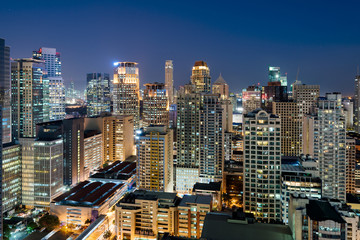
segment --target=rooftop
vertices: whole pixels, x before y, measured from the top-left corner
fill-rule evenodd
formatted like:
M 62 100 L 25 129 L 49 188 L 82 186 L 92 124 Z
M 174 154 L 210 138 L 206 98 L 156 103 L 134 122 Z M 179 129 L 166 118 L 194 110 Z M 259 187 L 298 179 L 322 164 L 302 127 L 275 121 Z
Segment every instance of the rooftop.
M 210 195 L 184 195 L 179 205 L 180 206 L 186 207 L 190 204 L 211 204 L 212 198 Z
M 218 78 L 214 83 L 213 85 L 226 85 L 227 84 L 223 77 L 222 78 L 221 72 Z
M 194 185 L 193 190 L 194 191 L 198 190 L 215 191 L 219 191 L 221 190 L 221 186 L 222 182 L 221 181 L 219 182 L 202 183 L 199 183 L 199 182 Z
M 54 199 L 54 202 L 64 205 L 84 206 L 88 207 L 99 206 L 106 202 L 110 197 L 114 195 L 117 190 L 121 188 L 124 184 L 97 182 L 85 181 L 78 184 L 65 193 Z
M 143 200 L 160 201 L 165 200 L 168 204 L 172 205 L 177 205 L 178 199 L 180 198 L 178 198 L 176 193 L 164 192 L 151 191 L 143 190 L 137 190 L 133 192 L 128 194 L 123 198 L 122 198 L 118 204 L 126 203 L 130 203 L 131 204 L 135 203 L 135 200 Z
M 292 240 L 291 231 L 289 227 L 284 225 L 278 224 L 271 224 L 259 223 L 249 224 L 231 223 L 227 220 L 231 218 L 228 214 L 222 213 L 208 213 L 205 218 L 205 220 L 201 238 L 215 240 L 260 240 Z
M 121 161 L 116 161 L 104 168 L 99 170 L 94 174 L 90 176 L 90 178 L 95 179 L 109 179 L 126 180 L 128 179 L 136 173 L 136 162 L 132 161 L 128 160 L 130 161 L 119 162 Z
M 331 220 L 338 223 L 346 223 L 346 222 L 341 216 L 338 212 L 328 201 L 324 200 L 309 200 L 309 204 L 306 205 L 306 208 L 307 214 L 312 220 L 321 221 Z
M 196 61 L 194 65 L 195 66 L 203 66 L 207 67 L 207 65 L 205 61 Z

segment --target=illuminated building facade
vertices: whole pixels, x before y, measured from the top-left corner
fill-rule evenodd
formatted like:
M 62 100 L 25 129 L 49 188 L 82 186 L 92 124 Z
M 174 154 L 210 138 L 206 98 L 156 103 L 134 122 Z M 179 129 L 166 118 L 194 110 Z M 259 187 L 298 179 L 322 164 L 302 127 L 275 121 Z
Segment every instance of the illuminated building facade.
M 334 198 L 342 200 L 345 200 L 346 190 L 346 142 L 345 119 L 341 105 L 341 93 L 327 93 L 325 98 L 319 98 L 316 110 L 317 114 L 309 115 L 304 119 L 303 134 L 303 140 L 304 146 L 303 150 L 304 154 L 309 154 L 315 158 L 319 163 L 320 176 L 322 180 L 323 197 Z
M 119 62 L 114 64 L 116 67 L 114 71 L 113 86 L 113 110 L 114 114 L 119 115 L 129 115 L 133 116 L 134 126 L 135 129 L 138 129 L 139 125 L 140 112 L 139 77 L 139 69 L 137 66 L 138 64 L 134 62 Z
M 8 143 L 3 145 L 2 152 L 2 164 L 3 168 L 2 181 L 2 202 L 3 212 L 7 212 L 13 210 L 21 204 L 21 146 L 17 144 L 12 143 Z
M 299 84 L 294 84 L 293 87 L 293 100 L 296 101 L 302 105 L 302 109 L 303 114 L 307 114 L 310 113 L 312 108 L 316 106 L 317 99 L 319 98 L 320 94 L 320 86 L 318 85 L 309 85 L 301 84 L 301 82 L 297 83 Z
M 34 59 L 15 59 L 11 66 L 11 82 L 12 90 L 11 94 L 12 116 L 13 133 L 12 136 L 14 140 L 18 140 L 19 138 L 32 137 L 36 137 L 36 124 L 42 122 L 43 122 L 43 77 L 44 65 L 43 61 Z
M 247 88 L 242 90 L 242 98 L 243 114 L 245 114 L 253 111 L 256 109 L 261 108 L 261 103 L 262 99 L 261 94 L 261 88 L 256 86 L 250 86 Z
M 355 139 L 351 138 L 346 138 L 346 193 L 356 193 L 355 188 L 355 179 L 356 161 L 356 143 Z
M 109 74 L 103 73 L 88 73 L 87 76 L 87 86 L 86 90 L 87 108 L 87 116 L 94 116 L 99 115 L 103 112 L 110 112 L 111 103 L 110 88 L 110 81 Z
M 103 119 L 103 144 L 104 162 L 124 161 L 133 154 L 134 146 L 134 127 L 133 116 L 104 116 Z
M 65 118 L 65 88 L 61 70 L 61 64 L 60 53 L 56 51 L 56 48 L 50 48 L 42 47 L 37 51 L 33 51 L 33 58 L 36 59 L 43 60 L 45 63 L 45 69 L 44 76 L 48 81 L 48 98 L 45 99 L 49 106 L 49 120 L 60 120 Z
M 91 131 L 84 131 L 84 161 L 85 175 L 88 176 L 92 174 L 95 170 L 100 168 L 102 166 L 103 162 L 103 156 L 102 133 L 95 130 Z
M 156 83 L 150 83 L 143 85 L 146 87 L 144 91 L 143 98 L 143 125 L 145 128 L 151 125 L 162 125 L 169 126 L 169 110 L 168 99 L 164 83 L 160 83 L 154 82 Z
M 281 86 L 287 86 L 287 74 L 281 74 L 280 69 L 280 67 L 275 67 L 269 66 L 268 70 L 269 82 L 281 82 Z
M 355 77 L 355 86 L 354 103 L 354 128 L 355 132 L 360 133 L 360 75 L 359 75 Z
M 342 102 L 342 104 L 345 116 L 346 125 L 346 129 L 353 129 L 354 121 L 354 106 L 353 102 L 349 99 L 343 99 Z
M 192 69 L 191 82 L 195 87 L 195 92 L 198 93 L 202 93 L 200 92 L 206 93 L 210 93 L 211 89 L 211 83 L 210 70 L 205 61 L 196 61 Z
M 21 148 L 21 169 L 22 169 L 21 173 L 22 177 L 21 176 L 22 183 L 21 181 L 22 186 L 21 187 L 21 202 L 24 207 L 29 208 L 33 208 L 34 206 L 34 178 L 35 180 L 34 171 L 34 148 L 35 138 L 20 138 L 19 141 Z
M 3 144 L 9 143 L 12 141 L 11 134 L 11 91 L 10 56 L 10 47 L 5 46 L 5 40 L 0 38 L 0 101 L 2 108 L 2 140 Z
M 173 132 L 165 126 L 155 126 L 153 125 L 148 127 L 146 131 L 138 136 L 137 145 L 137 176 L 138 174 L 137 185 L 139 189 L 158 191 L 173 192 Z
M 61 137 L 53 140 L 47 139 L 37 139 L 34 144 L 34 207 L 49 208 L 52 200 L 62 192 L 63 184 L 63 141 Z
M 212 94 L 196 93 L 196 86 L 192 85 L 187 85 L 178 93 L 177 104 L 178 111 L 177 114 L 177 154 L 176 180 L 176 191 L 183 193 L 189 193 L 196 182 L 201 182 L 222 181 L 222 172 L 224 161 L 224 137 L 225 137 L 223 117 L 224 111 L 222 107 L 220 99 L 218 95 Z
M 293 101 L 285 101 L 283 102 L 273 102 L 272 112 L 280 117 L 281 121 L 281 152 L 283 156 L 299 156 L 302 152 L 302 124 L 303 118 L 301 104 Z
M 174 94 L 173 77 L 173 61 L 171 60 L 167 60 L 165 63 L 165 87 L 169 103 L 169 105 L 170 105 L 174 103 Z
M 287 87 L 285 86 L 281 86 L 281 82 L 268 82 L 268 86 L 264 86 L 262 90 L 262 97 L 263 103 L 266 109 L 267 110 L 271 112 L 272 110 L 272 102 L 279 101 L 287 101 L 288 99 Z
M 263 222 L 277 221 L 281 221 L 281 204 L 280 200 L 281 188 L 281 124 L 279 116 L 277 116 L 266 112 L 263 110 L 259 109 L 244 116 L 244 127 L 243 132 L 245 137 L 244 140 L 244 198 L 243 196 L 244 211 L 253 213 L 256 219 Z
M 229 87 L 225 80 L 224 79 L 221 74 L 220 75 L 216 81 L 214 83 L 212 87 L 212 93 L 215 94 L 219 94 L 221 99 L 229 99 Z

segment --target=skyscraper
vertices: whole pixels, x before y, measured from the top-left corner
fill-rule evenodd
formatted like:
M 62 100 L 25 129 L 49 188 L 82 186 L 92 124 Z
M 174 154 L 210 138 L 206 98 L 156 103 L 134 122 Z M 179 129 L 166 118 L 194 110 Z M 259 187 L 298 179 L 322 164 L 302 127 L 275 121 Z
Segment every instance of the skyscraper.
M 259 109 L 245 115 L 243 131 L 245 137 L 244 142 L 244 192 L 243 197 L 244 211 L 253 213 L 258 220 L 264 222 L 269 222 L 273 220 L 281 221 L 281 204 L 280 200 L 281 186 L 281 124 L 278 116 L 266 112 L 263 110 Z
M 302 106 L 302 110 L 303 114 L 308 114 L 311 110 L 311 108 L 315 107 L 318 98 L 320 94 L 320 86 L 318 85 L 311 85 L 301 84 L 301 82 L 297 82 L 299 83 L 293 85 L 293 100 L 298 102 Z
M 354 129 L 356 133 L 360 133 L 360 75 L 357 75 L 355 78 L 355 86 L 354 103 Z
M 12 90 L 11 94 L 12 116 L 12 129 L 13 133 L 12 135 L 13 139 L 18 140 L 19 138 L 30 137 L 36 137 L 36 124 L 43 122 L 44 117 L 43 114 L 43 78 L 44 64 L 42 60 L 31 59 L 27 59 L 16 59 L 11 65 L 11 82 Z
M 220 75 L 216 81 L 214 83 L 212 87 L 212 93 L 215 94 L 219 94 L 221 99 L 229 99 L 229 86 L 224 79 L 221 74 Z
M 49 87 L 49 95 L 46 99 L 49 105 L 49 120 L 60 120 L 65 118 L 65 88 L 63 80 L 61 73 L 61 64 L 60 53 L 56 51 L 56 48 L 52 48 L 42 47 L 37 51 L 33 51 L 33 58 L 43 60 L 45 61 L 45 77 L 48 81 Z
M 2 139 L 3 144 L 11 142 L 11 100 L 11 88 L 10 65 L 10 48 L 5 45 L 5 40 L 0 38 L 0 103 L 2 107 L 2 135 L 3 141 Z
M 224 159 L 224 125 L 223 116 L 224 112 L 220 100 L 219 95 L 213 94 L 198 93 L 195 85 L 187 85 L 179 91 L 177 101 L 177 144 L 178 148 L 176 174 L 176 190 L 181 193 L 189 193 L 193 186 L 197 182 L 207 182 L 218 181 L 222 179 L 222 174 Z
M 261 108 L 261 88 L 257 86 L 250 86 L 247 88 L 242 90 L 242 98 L 243 114 L 245 114 L 253 111 L 256 109 Z
M 317 105 L 316 113 L 311 115 L 307 115 L 304 120 L 303 133 L 303 150 L 304 154 L 309 154 L 315 158 L 319 163 L 320 176 L 322 180 L 323 197 L 334 198 L 345 200 L 346 194 L 346 138 L 345 119 L 341 105 L 341 93 L 327 93 L 325 98 L 319 98 Z
M 139 84 L 139 69 L 137 66 L 138 64 L 134 62 L 119 62 L 115 64 L 116 68 L 114 69 L 113 88 L 113 110 L 114 114 L 119 115 L 129 115 L 133 116 L 134 122 L 134 127 L 136 130 L 139 126 L 140 105 Z
M 355 187 L 355 180 L 356 160 L 356 140 L 352 138 L 346 138 L 346 193 L 356 194 Z
M 300 103 L 293 101 L 284 101 L 282 102 L 273 102 L 272 112 L 280 117 L 281 121 L 281 151 L 282 155 L 287 156 L 299 156 L 302 152 L 302 129 L 303 117 L 301 105 Z
M 202 92 L 205 93 L 210 93 L 211 89 L 211 83 L 210 70 L 205 61 L 196 61 L 192 69 L 191 82 L 195 87 L 195 91 L 198 93 Z
M 269 66 L 268 71 L 269 69 L 268 77 L 269 75 L 269 82 L 281 82 L 281 86 L 287 86 L 287 74 L 281 74 L 280 69 L 280 67 L 275 67 Z
M 138 137 L 137 144 L 137 170 L 138 180 L 137 184 L 139 189 L 158 191 L 173 192 L 173 134 L 172 129 L 168 129 L 167 126 L 161 125 L 152 125 L 145 129 L 147 130 L 136 137 Z
M 170 105 L 174 103 L 174 94 L 173 77 L 173 64 L 172 60 L 166 60 L 165 65 L 165 87 L 168 98 L 169 104 Z
M 87 108 L 87 116 L 93 116 L 100 115 L 100 113 L 105 112 L 110 112 L 111 103 L 110 88 L 110 81 L 109 74 L 103 73 L 105 74 L 99 73 L 88 73 L 87 76 L 87 86 L 86 90 Z
M 146 88 L 143 95 L 143 126 L 146 127 L 150 125 L 162 125 L 169 126 L 169 110 L 168 99 L 164 83 L 160 83 L 154 82 L 156 83 L 148 83 L 144 85 Z

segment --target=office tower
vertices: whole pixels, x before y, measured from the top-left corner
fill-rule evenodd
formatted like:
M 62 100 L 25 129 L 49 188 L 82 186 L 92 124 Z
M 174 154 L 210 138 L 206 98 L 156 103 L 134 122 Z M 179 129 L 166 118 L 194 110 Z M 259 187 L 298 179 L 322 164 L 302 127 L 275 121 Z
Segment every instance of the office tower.
M 316 110 L 316 114 L 308 115 L 304 118 L 303 133 L 303 153 L 313 156 L 315 160 L 319 162 L 320 176 L 322 180 L 323 192 L 323 197 L 336 198 L 341 200 L 345 200 L 346 190 L 346 138 L 345 119 L 341 105 L 341 93 L 327 93 L 325 98 L 319 98 Z
M 80 182 L 85 180 L 84 163 L 84 118 L 74 118 L 72 119 L 65 119 L 62 121 L 63 127 L 64 156 L 63 171 L 63 175 L 64 185 L 72 186 Z
M 273 102 L 272 112 L 280 117 L 281 121 L 281 151 L 282 155 L 287 156 L 299 156 L 302 152 L 302 127 L 303 117 L 301 105 L 297 102 L 291 101 L 287 101 L 285 102 Z
M 84 133 L 84 166 L 85 170 L 84 171 L 86 176 L 88 176 L 92 174 L 95 170 L 101 168 L 101 167 L 103 163 L 103 151 L 102 138 L 102 134 L 100 131 L 94 130 L 85 130 Z
M 345 116 L 346 125 L 346 129 L 353 129 L 354 121 L 354 105 L 352 101 L 348 99 L 343 99 L 342 102 L 342 104 Z
M 45 63 L 45 71 L 44 76 L 48 81 L 49 86 L 48 99 L 44 99 L 49 105 L 49 120 L 60 120 L 65 118 L 65 88 L 61 70 L 61 64 L 60 53 L 56 51 L 56 48 L 52 48 L 42 47 L 37 51 L 33 51 L 33 58 L 36 59 L 43 60 Z
M 223 116 L 224 112 L 218 95 L 211 94 L 197 93 L 194 85 L 187 85 L 179 92 L 177 100 L 177 148 L 176 186 L 177 192 L 188 193 L 196 182 L 204 182 L 221 181 L 222 177 L 222 172 L 224 161 L 224 128 Z
M 116 161 L 124 161 L 133 154 L 134 146 L 134 127 L 133 116 L 104 116 L 103 119 L 103 144 L 104 158 L 104 162 L 109 163 Z
M 355 78 L 355 86 L 354 103 L 354 129 L 356 133 L 360 133 L 360 75 L 357 75 Z
M 151 125 L 142 133 L 137 136 L 137 176 L 138 174 L 137 185 L 139 189 L 158 191 L 173 192 L 173 133 L 171 129 L 167 129 L 167 126 L 161 125 Z
M 133 116 L 134 126 L 135 130 L 139 128 L 140 106 L 139 83 L 139 70 L 136 62 L 118 62 L 115 66 L 114 72 L 113 87 L 113 110 L 114 114 L 119 115 L 129 115 Z
M 245 114 L 253 111 L 256 109 L 261 108 L 261 103 L 262 99 L 261 94 L 261 88 L 257 86 L 250 86 L 247 88 L 242 90 L 242 98 L 243 114 Z
M 244 195 L 243 199 L 244 207 L 244 211 L 253 213 L 260 222 L 281 221 L 281 204 L 280 200 L 281 186 L 281 122 L 278 116 L 266 112 L 263 110 L 259 109 L 244 115 L 244 123 L 243 132 L 245 137 L 244 142 Z
M 5 213 L 15 209 L 15 208 L 21 204 L 21 146 L 17 144 L 13 143 L 3 144 L 2 153 L 2 167 L 3 171 L 2 178 L 2 200 L 3 212 Z
M 46 208 L 50 207 L 50 202 L 57 196 L 62 193 L 63 187 L 63 139 L 57 134 L 52 135 L 52 129 L 45 129 L 48 132 L 40 133 L 38 138 L 34 141 L 34 207 Z
M 21 202 L 24 207 L 29 208 L 33 208 L 34 206 L 34 152 L 34 148 L 35 138 L 20 138 L 19 141 L 21 148 L 21 160 L 22 178 L 21 176 L 22 181 Z
M 0 205 L 1 203 L 0 210 L 0 240 L 4 239 L 3 238 L 3 170 L 0 175 L 0 191 L 1 189 L 0 198 L 1 196 Z M 2 136 L 2 123 L 0 126 L 0 148 L 1 152 L 3 151 Z M 2 170 L 3 168 L 3 162 L 2 155 L 1 153 L 0 160 L 0 166 Z M 0 118 L 2 118 L 2 107 L 0 104 Z
M 169 105 L 173 104 L 174 102 L 174 94 L 173 77 L 173 64 L 172 60 L 166 60 L 165 65 L 165 87 L 169 103 Z
M 285 86 L 281 86 L 281 82 L 268 82 L 268 86 L 264 86 L 262 90 L 262 96 L 265 108 L 266 108 L 266 110 L 271 112 L 272 110 L 272 102 L 279 101 L 287 101 L 288 99 L 287 87 Z
M 146 127 L 152 125 L 162 125 L 169 126 L 169 110 L 168 99 L 164 83 L 160 83 L 154 82 L 156 83 L 150 83 L 144 84 L 145 88 L 143 96 L 143 125 L 146 129 Z
M 269 66 L 268 70 L 269 82 L 281 82 L 281 86 L 287 86 L 287 74 L 281 74 L 280 69 L 280 67 L 275 67 Z
M 212 87 L 212 93 L 215 94 L 220 94 L 221 99 L 229 99 L 229 87 L 225 80 L 224 79 L 221 74 L 220 74 L 218 78 L 214 83 Z
M 175 104 L 169 106 L 169 127 L 172 128 L 176 128 L 177 124 L 177 105 Z
M 13 133 L 12 135 L 13 139 L 18 140 L 19 138 L 32 137 L 36 137 L 36 124 L 42 122 L 43 122 L 43 78 L 44 65 L 43 61 L 34 59 L 27 59 L 15 59 L 11 66 L 11 80 L 12 90 L 11 94 L 12 116 L 12 129 Z
M 321 179 L 317 176 L 319 176 L 318 167 L 307 168 L 308 163 L 315 165 L 316 163 L 313 159 L 304 157 L 293 157 L 283 156 L 281 166 L 282 172 L 281 183 L 282 187 L 281 192 L 282 219 L 284 224 L 288 224 L 289 212 L 289 206 L 290 196 L 294 194 L 302 195 L 308 197 L 319 199 L 322 197 L 322 188 Z M 317 171 L 313 175 L 313 170 Z
M 309 85 L 301 84 L 301 81 L 297 84 L 293 85 L 293 100 L 296 101 L 302 105 L 303 111 L 302 109 L 303 114 L 308 114 L 311 110 L 316 104 L 317 100 L 320 95 L 320 86 L 318 85 Z
M 192 69 L 191 82 L 195 87 L 195 92 L 199 93 L 203 92 L 206 93 L 210 93 L 211 87 L 211 83 L 210 70 L 205 61 L 196 61 Z
M 12 141 L 11 132 L 11 88 L 10 65 L 10 48 L 5 45 L 5 40 L 0 38 L 0 103 L 2 107 L 2 135 L 3 141 L 2 139 L 3 144 L 9 143 Z
M 356 161 L 356 143 L 355 139 L 351 138 L 346 138 L 346 193 L 356 193 L 355 188 L 355 179 Z
M 88 73 L 87 76 L 86 98 L 87 100 L 87 116 L 94 116 L 99 115 L 103 112 L 110 112 L 111 101 L 110 90 L 110 81 L 109 74 L 103 73 Z

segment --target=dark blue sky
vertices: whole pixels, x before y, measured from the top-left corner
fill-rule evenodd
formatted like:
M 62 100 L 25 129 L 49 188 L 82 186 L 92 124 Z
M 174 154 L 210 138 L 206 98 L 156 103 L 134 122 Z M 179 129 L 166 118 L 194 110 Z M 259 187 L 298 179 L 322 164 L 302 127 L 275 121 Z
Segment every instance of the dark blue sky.
M 360 1 L 297 1 L 293 0 L 279 1 L 167 1 L 135 0 L 99 1 L 63 0 L 21 1 L 3 0 L 0 9 L 0 37 L 4 37 L 11 48 L 12 58 L 31 56 L 32 51 L 41 47 L 55 47 L 62 53 L 63 73 L 66 85 L 73 79 L 76 88 L 81 89 L 85 88 L 86 72 L 107 72 L 112 74 L 114 61 L 135 61 L 139 63 L 141 84 L 157 81 L 164 82 L 164 61 L 171 58 L 174 62 L 174 79 L 176 87 L 189 81 L 192 65 L 197 60 L 205 60 L 210 67 L 213 82 L 221 72 L 233 91 L 237 91 L 249 85 L 256 83 L 266 84 L 267 78 L 267 66 L 272 65 L 281 67 L 282 72 L 287 72 L 289 84 L 295 80 L 298 66 L 300 70 L 299 79 L 306 84 L 321 84 L 321 92 L 340 91 L 347 94 L 353 94 L 353 81 L 357 66 L 360 65 L 360 21 L 359 15 Z

